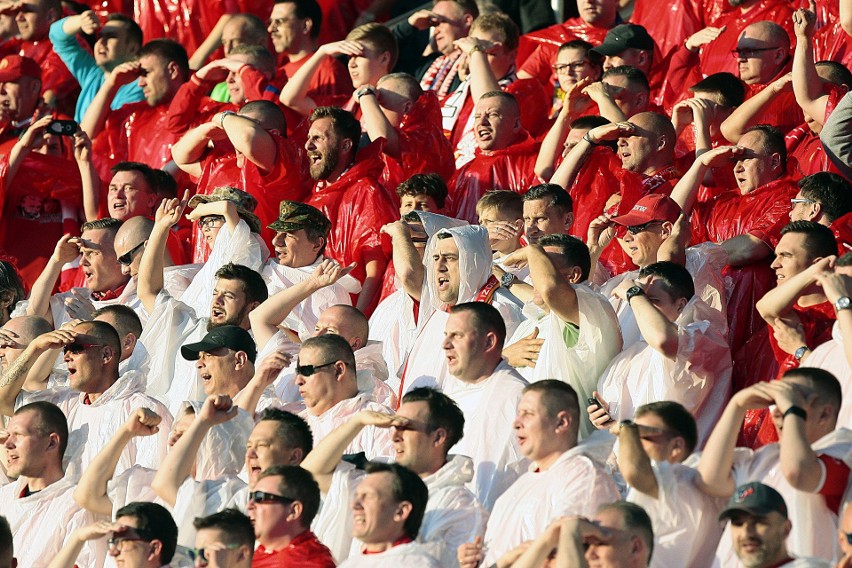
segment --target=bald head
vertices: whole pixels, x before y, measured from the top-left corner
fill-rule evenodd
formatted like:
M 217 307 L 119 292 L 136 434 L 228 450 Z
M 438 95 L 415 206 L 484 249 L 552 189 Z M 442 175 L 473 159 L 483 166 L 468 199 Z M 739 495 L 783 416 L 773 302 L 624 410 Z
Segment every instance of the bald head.
M 33 340 L 40 335 L 50 332 L 53 328 L 49 322 L 42 317 L 34 316 L 24 316 L 9 319 L 2 327 L 14 340 L 14 343 L 0 343 L 0 362 L 5 370 L 11 366 L 29 344 Z
M 779 73 L 783 71 L 789 59 L 791 45 L 790 38 L 784 28 L 773 22 L 767 21 L 760 21 L 747 26 L 740 35 L 737 42 L 738 64 L 738 72 L 741 80 L 747 84 L 767 84 L 776 78 Z
M 744 36 L 761 40 L 771 44 L 773 46 L 786 48 L 789 52 L 790 46 L 790 39 L 788 34 L 785 29 L 776 23 L 771 21 L 758 21 L 746 27 L 743 33 Z
M 117 250 L 120 245 L 128 244 L 132 247 L 141 242 L 148 239 L 154 227 L 154 221 L 144 216 L 137 216 L 127 219 L 118 230 L 115 237 L 115 245 Z
M 651 175 L 672 164 L 674 157 L 674 150 L 676 139 L 676 135 L 673 125 L 666 116 L 651 112 L 642 112 L 632 116 L 629 121 L 635 128 L 633 134 L 619 139 L 619 151 L 622 161 L 622 167 L 627 170 L 646 175 Z
M 369 335 L 369 322 L 365 315 L 359 310 L 353 306 L 338 304 L 325 309 L 321 314 L 316 327 L 315 336 L 323 335 L 329 333 L 339 335 L 348 342 L 354 351 L 366 346 Z

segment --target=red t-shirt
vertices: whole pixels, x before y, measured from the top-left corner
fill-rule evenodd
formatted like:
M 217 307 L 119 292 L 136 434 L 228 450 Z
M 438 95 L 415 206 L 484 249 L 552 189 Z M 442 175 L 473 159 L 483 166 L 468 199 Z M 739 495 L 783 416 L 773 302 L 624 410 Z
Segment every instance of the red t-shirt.
M 335 563 L 330 551 L 311 531 L 306 531 L 292 540 L 290 544 L 283 549 L 274 551 L 266 549 L 263 545 L 259 545 L 253 554 L 252 568 L 334 568 Z

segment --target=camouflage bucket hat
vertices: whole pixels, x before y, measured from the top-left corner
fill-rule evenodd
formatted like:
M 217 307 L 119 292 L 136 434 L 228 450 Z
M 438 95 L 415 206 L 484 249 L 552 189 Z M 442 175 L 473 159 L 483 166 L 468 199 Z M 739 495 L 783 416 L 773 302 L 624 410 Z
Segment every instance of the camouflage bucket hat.
M 255 197 L 246 192 L 230 186 L 216 187 L 211 194 L 202 194 L 193 196 L 188 203 L 188 207 L 193 208 L 197 207 L 200 203 L 208 203 L 220 201 L 230 201 L 236 205 L 238 214 L 249 226 L 252 232 L 257 233 L 261 233 L 261 223 L 259 218 L 253 212 L 257 205 L 257 201 Z
M 330 222 L 321 211 L 309 205 L 300 202 L 290 201 L 281 201 L 280 208 L 279 218 L 268 226 L 268 228 L 279 232 L 292 232 L 312 226 L 319 229 L 326 237 L 331 227 Z

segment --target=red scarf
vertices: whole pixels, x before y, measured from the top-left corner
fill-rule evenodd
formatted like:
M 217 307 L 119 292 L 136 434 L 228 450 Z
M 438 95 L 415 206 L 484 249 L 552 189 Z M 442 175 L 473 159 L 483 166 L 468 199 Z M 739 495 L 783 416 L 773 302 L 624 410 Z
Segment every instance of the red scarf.
M 120 286 L 114 290 L 109 290 L 100 292 L 96 291 L 92 291 L 91 294 L 92 299 L 96 301 L 106 301 L 111 300 L 118 299 L 124 290 L 127 283 Z
M 456 50 L 447 55 L 442 55 L 436 58 L 427 69 L 421 81 L 421 87 L 425 90 L 433 90 L 439 99 L 447 96 L 453 81 L 458 76 L 458 69 L 462 53 L 460 50 Z

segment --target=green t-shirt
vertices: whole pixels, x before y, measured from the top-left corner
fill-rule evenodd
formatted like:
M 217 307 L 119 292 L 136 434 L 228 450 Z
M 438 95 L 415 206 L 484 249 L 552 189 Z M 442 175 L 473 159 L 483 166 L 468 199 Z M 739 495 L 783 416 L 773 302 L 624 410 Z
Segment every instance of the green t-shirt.
M 578 341 L 580 330 L 580 328 L 572 323 L 566 322 L 560 319 L 558 319 L 562 332 L 562 338 L 566 347 L 571 348 L 575 347 Z

